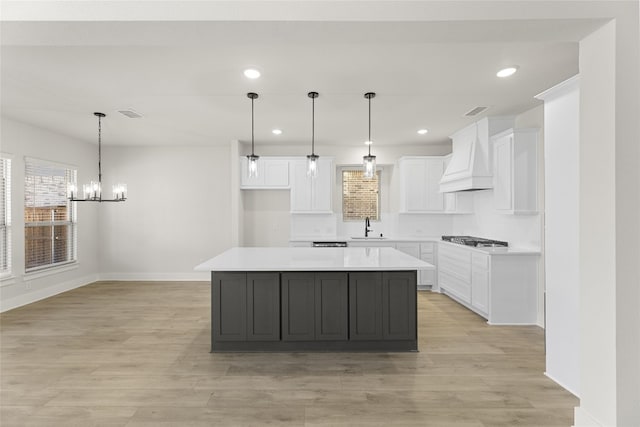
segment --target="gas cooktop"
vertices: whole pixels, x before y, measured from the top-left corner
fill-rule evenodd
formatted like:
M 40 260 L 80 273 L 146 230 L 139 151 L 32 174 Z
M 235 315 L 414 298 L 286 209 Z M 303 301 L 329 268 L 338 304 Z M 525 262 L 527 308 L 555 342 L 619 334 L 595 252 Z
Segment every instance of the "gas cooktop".
M 480 247 L 508 247 L 508 242 L 493 240 L 470 236 L 442 236 L 442 240 L 450 242 L 469 246 Z

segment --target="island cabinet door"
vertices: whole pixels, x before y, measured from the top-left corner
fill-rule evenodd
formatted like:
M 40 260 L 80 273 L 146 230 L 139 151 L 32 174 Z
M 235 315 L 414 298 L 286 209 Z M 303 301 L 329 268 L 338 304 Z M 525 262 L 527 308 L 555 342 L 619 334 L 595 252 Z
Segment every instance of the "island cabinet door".
M 276 341 L 280 340 L 280 276 L 278 272 L 272 273 L 247 273 L 247 340 L 252 341 Z
M 240 272 L 214 272 L 212 276 L 212 341 L 245 341 L 247 336 L 246 285 L 246 273 Z
M 297 273 L 281 273 L 282 329 L 282 341 L 313 341 L 315 337 L 315 277 L 314 273 L 303 272 Z
M 416 323 L 417 303 L 416 296 L 417 292 L 416 285 L 416 272 L 384 272 L 382 276 L 383 300 L 383 339 L 388 340 L 409 340 L 416 339 Z
M 315 339 L 337 341 L 348 339 L 348 277 L 347 273 L 339 273 L 315 273 Z
M 349 274 L 349 294 L 350 340 L 381 340 L 383 337 L 382 300 L 382 274 L 379 272 L 358 272 Z

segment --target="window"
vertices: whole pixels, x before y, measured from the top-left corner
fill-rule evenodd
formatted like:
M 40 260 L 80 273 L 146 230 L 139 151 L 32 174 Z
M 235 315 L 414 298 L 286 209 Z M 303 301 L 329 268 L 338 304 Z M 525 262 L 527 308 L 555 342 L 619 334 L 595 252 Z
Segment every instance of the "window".
M 0 278 L 11 276 L 12 268 L 11 220 L 11 159 L 2 156 L 0 159 L 0 224 Z
M 76 208 L 67 198 L 67 188 L 70 183 L 75 184 L 77 172 L 69 167 L 39 160 L 27 158 L 25 168 L 25 271 L 30 272 L 53 267 L 67 263 L 73 262 L 77 259 L 76 248 Z
M 380 174 L 380 170 L 376 171 L 375 177 L 370 179 L 364 177 L 362 170 L 342 170 L 343 221 L 356 220 L 363 220 L 368 217 L 371 220 L 379 220 Z

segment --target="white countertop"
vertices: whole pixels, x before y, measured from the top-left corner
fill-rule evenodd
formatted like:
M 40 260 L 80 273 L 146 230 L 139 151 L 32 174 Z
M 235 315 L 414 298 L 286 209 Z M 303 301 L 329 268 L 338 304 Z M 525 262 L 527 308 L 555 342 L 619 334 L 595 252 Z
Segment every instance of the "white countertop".
M 541 254 L 540 250 L 527 248 L 505 247 L 477 247 L 462 245 L 457 243 L 453 243 L 444 241 L 440 241 L 440 244 L 454 247 L 463 248 L 482 253 L 492 255 L 539 255 Z
M 291 242 L 332 242 L 336 241 L 355 242 L 360 242 L 365 241 L 370 242 L 374 242 L 378 241 L 383 242 L 424 242 L 441 241 L 441 236 L 409 237 L 394 237 L 386 236 L 381 239 L 376 237 L 374 232 L 373 238 L 363 238 L 339 236 L 327 237 L 299 237 L 288 240 Z
M 235 247 L 195 267 L 195 271 L 388 271 L 411 270 L 435 270 L 432 264 L 423 261 L 392 248 L 363 248 L 359 247 L 343 248 L 269 247 L 255 248 Z

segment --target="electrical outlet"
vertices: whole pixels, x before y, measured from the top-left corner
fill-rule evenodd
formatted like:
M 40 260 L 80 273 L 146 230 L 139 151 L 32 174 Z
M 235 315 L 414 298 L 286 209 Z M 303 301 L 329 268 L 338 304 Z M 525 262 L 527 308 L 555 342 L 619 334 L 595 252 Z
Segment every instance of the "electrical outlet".
M 27 290 L 31 290 L 32 288 L 31 282 L 25 282 L 25 285 Z

